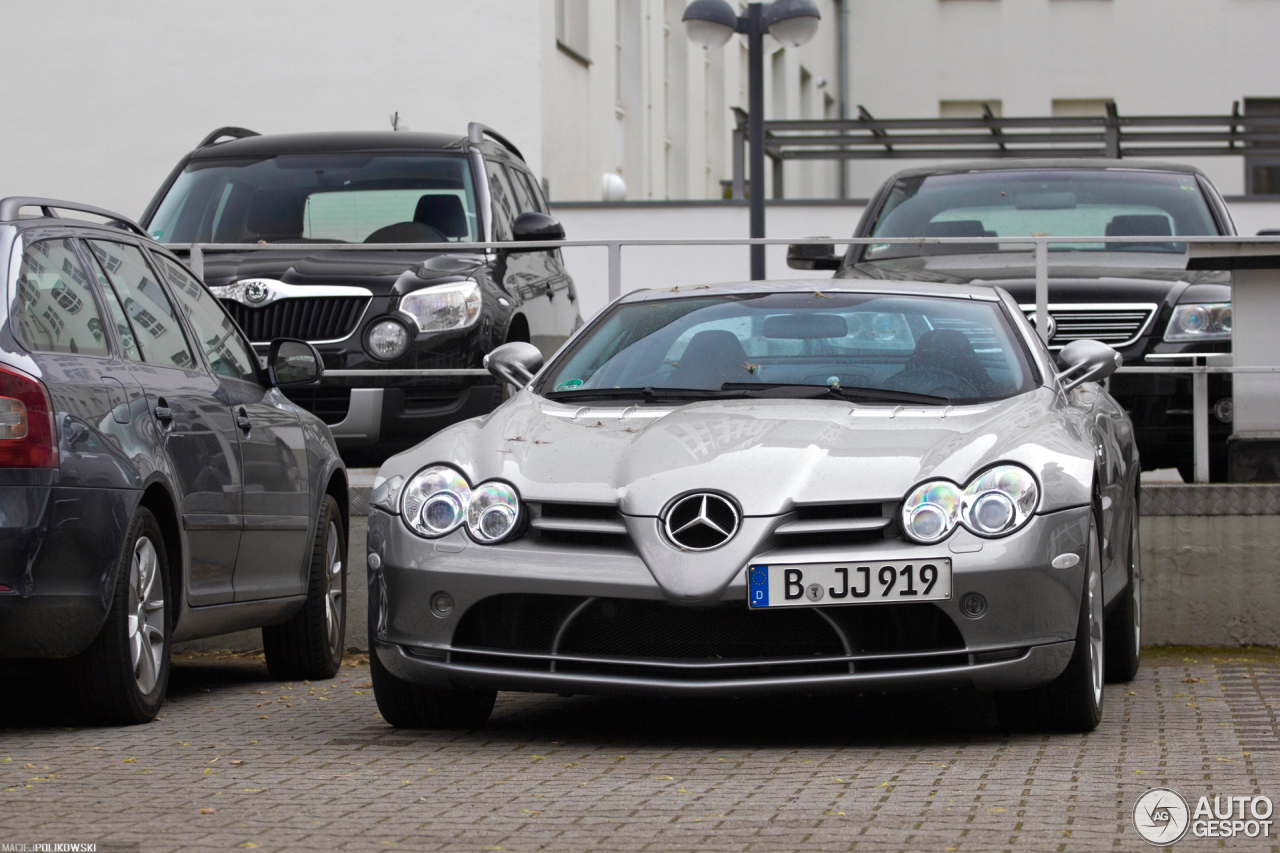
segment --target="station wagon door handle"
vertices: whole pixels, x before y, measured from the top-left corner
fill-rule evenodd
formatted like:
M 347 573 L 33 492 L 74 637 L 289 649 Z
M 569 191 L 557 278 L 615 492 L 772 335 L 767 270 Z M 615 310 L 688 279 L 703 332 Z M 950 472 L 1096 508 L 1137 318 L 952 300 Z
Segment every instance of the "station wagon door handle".
M 167 405 L 165 400 L 162 397 L 154 409 L 154 415 L 156 419 L 166 426 L 172 423 L 173 417 L 172 411 Z
M 251 422 L 246 412 L 243 408 L 237 413 L 236 420 L 236 424 L 244 433 L 248 434 L 251 429 Z

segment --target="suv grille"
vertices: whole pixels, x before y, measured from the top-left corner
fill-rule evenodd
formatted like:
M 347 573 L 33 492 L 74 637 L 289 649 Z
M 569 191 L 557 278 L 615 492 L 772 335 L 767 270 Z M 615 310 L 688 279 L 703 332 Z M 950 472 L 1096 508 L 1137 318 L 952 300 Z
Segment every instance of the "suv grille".
M 277 337 L 289 337 L 312 341 L 336 340 L 346 337 L 354 331 L 370 299 L 364 296 L 338 296 L 282 299 L 260 308 L 251 307 L 230 299 L 221 300 L 223 305 L 244 331 L 252 343 L 267 343 Z
M 1093 307 L 1075 307 L 1068 305 L 1051 305 L 1049 313 L 1056 324 L 1056 329 L 1050 341 L 1050 346 L 1057 349 L 1075 340 L 1086 339 L 1098 340 L 1113 346 L 1128 344 L 1137 338 L 1155 311 L 1155 305 L 1121 305 Z M 1022 305 L 1023 310 L 1034 324 L 1035 306 Z

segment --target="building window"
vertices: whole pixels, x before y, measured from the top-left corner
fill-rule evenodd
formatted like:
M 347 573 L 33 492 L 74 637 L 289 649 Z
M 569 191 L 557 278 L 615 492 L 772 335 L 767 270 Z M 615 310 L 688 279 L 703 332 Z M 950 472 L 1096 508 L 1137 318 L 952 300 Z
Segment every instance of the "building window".
M 1110 98 L 1101 98 L 1099 99 L 1053 99 L 1051 108 L 1053 117 L 1106 117 L 1108 113 L 1108 107 L 1115 102 Z
M 939 102 L 939 117 L 945 119 L 971 119 L 987 117 L 988 110 L 992 117 L 998 118 L 1002 116 L 1002 101 L 998 99 L 986 99 L 984 100 L 943 100 Z
M 556 41 L 559 48 L 585 64 L 590 64 L 589 41 L 589 0 L 556 0 L 555 8 L 556 18 Z
M 1245 155 L 1245 192 L 1249 195 L 1280 195 L 1280 157 L 1272 156 L 1253 156 Z M 1280 98 L 1245 98 L 1244 103 L 1244 115 L 1248 117 L 1273 117 L 1280 118 Z

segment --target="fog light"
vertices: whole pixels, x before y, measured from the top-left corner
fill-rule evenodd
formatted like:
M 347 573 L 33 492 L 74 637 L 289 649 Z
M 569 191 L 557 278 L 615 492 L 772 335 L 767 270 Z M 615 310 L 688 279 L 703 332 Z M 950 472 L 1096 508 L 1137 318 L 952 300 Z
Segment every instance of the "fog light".
M 407 350 L 410 340 L 409 332 L 403 324 L 393 320 L 383 320 L 372 327 L 366 337 L 366 346 L 371 355 L 381 360 L 391 360 L 399 357 Z
M 1233 398 L 1228 397 L 1219 400 L 1214 404 L 1213 411 L 1215 416 L 1221 423 L 1232 423 L 1234 416 L 1234 405 Z
M 960 602 L 960 608 L 962 613 L 966 616 L 972 618 L 979 618 L 984 614 L 987 608 L 987 603 L 985 599 L 982 595 L 975 593 L 969 593 L 962 598 Z
M 447 592 L 438 592 L 432 596 L 430 603 L 431 608 L 434 614 L 441 617 L 447 616 L 452 612 L 454 605 L 452 597 Z

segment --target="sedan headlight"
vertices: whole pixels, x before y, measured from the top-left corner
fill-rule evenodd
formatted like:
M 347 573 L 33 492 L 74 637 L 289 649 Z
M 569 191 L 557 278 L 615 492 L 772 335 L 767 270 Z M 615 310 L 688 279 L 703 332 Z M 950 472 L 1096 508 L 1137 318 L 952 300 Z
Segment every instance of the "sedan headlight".
M 1230 340 L 1232 336 L 1232 306 L 1230 302 L 1218 303 L 1185 304 L 1176 306 L 1170 319 L 1164 337 L 1165 342 L 1184 342 Z
M 522 517 L 521 501 L 514 487 L 502 481 L 488 481 L 472 489 L 463 475 L 449 466 L 440 465 L 426 468 L 416 474 L 403 488 L 401 500 L 401 515 L 413 531 L 426 538 L 439 538 L 464 525 L 468 534 L 480 544 L 496 544 L 511 538 L 518 530 Z
M 400 310 L 413 319 L 421 332 L 438 332 L 465 328 L 475 323 L 481 314 L 482 298 L 478 284 L 472 280 L 425 288 L 405 295 L 400 302 Z
M 910 492 L 902 507 L 902 527 L 908 537 L 922 544 L 931 544 L 946 538 L 958 524 L 982 537 L 999 537 L 1014 532 L 1025 524 L 1034 512 L 1038 502 L 1038 487 L 1032 474 L 1020 466 L 1002 465 L 987 470 L 976 477 L 962 490 L 950 481 L 936 480 L 922 483 Z

